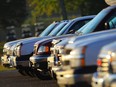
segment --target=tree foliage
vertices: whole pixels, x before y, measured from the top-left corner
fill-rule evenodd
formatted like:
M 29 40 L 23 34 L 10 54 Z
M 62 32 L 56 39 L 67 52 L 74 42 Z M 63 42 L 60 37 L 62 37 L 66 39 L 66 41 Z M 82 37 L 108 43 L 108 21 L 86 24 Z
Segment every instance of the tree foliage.
M 106 7 L 107 5 L 104 0 L 64 0 L 67 12 L 69 13 L 72 12 L 70 13 L 74 13 L 78 12 L 79 9 L 80 11 L 82 16 L 83 15 L 96 14 L 102 9 Z M 35 18 L 42 15 L 46 15 L 49 16 L 55 13 L 58 13 L 58 15 L 61 11 L 60 6 L 58 2 L 60 0 L 27 0 L 28 2 L 28 4 L 30 8 L 32 16 L 33 17 Z
M 29 20 L 33 22 L 33 23 L 36 22 L 36 18 L 37 19 L 41 16 L 51 16 L 55 14 L 61 14 L 61 10 L 60 6 L 61 7 L 59 3 L 60 0 L 0 0 L 0 12 L 1 10 L 0 19 L 0 24 L 4 26 L 14 25 L 18 26 L 22 24 L 26 17 L 28 15 L 28 21 Z M 103 1 L 105 0 L 64 0 L 67 14 L 69 14 L 76 13 L 76 15 L 79 10 L 81 14 L 82 15 L 86 15 L 95 14 L 99 12 L 101 10 L 107 6 L 105 2 Z M 28 14 L 30 14 L 29 16 Z
M 17 26 L 21 24 L 24 20 L 27 14 L 26 4 L 26 0 L 0 0 L 0 25 L 5 26 L 3 27 L 13 25 Z

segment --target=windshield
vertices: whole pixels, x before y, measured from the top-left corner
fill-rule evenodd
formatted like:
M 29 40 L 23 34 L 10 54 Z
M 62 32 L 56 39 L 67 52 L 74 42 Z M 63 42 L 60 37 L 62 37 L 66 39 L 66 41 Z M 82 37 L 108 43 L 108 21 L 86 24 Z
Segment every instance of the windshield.
M 87 23 L 74 33 L 78 34 L 82 33 L 82 30 L 86 28 L 86 27 L 91 21 Z
M 58 24 L 59 23 L 55 24 L 57 23 L 53 23 L 51 24 L 39 35 L 40 37 L 45 36 L 47 36 Z
M 57 36 L 61 35 L 65 32 L 68 27 L 70 27 L 70 25 L 75 21 L 69 21 L 66 26 L 64 26 L 62 30 L 57 34 Z
M 61 23 L 56 27 L 55 28 L 49 35 L 49 36 L 53 36 L 57 34 L 67 23 L 68 22 L 63 22 Z
M 109 12 L 106 10 L 101 11 L 94 19 L 93 19 L 86 25 L 82 27 L 77 31 L 78 33 L 81 32 L 81 34 L 86 34 L 91 32 L 94 31 L 94 30 L 98 25 L 101 21 L 102 20 L 104 19 Z

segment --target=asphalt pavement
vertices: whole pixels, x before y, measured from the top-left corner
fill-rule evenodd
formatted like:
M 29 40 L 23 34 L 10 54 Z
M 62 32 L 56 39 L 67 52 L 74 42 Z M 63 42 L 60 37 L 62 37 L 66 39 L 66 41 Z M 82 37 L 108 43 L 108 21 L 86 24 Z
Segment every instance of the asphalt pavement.
M 11 71 L 6 71 L 0 72 L 0 87 L 58 87 L 58 86 L 55 80 L 41 80 L 35 77 L 23 76 L 20 74 L 19 74 L 17 70 L 9 70 Z

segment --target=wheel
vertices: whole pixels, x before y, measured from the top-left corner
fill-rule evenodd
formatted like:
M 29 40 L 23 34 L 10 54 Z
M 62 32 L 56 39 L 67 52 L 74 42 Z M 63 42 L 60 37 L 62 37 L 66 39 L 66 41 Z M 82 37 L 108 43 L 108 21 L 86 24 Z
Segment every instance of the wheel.
M 26 76 L 26 74 L 24 70 L 22 69 L 18 69 L 18 71 L 21 75 Z
M 51 80 L 52 79 L 48 72 L 46 71 L 42 71 L 34 70 L 37 77 L 42 80 Z
M 56 79 L 56 74 L 54 73 L 55 72 L 51 70 L 50 73 L 51 77 L 56 80 L 57 78 Z
M 24 69 L 26 74 L 31 77 L 35 77 L 33 72 L 31 68 L 27 67 L 29 68 L 26 68 Z
M 30 72 L 34 78 L 35 76 L 36 78 L 36 75 L 34 71 L 34 69 L 30 68 Z

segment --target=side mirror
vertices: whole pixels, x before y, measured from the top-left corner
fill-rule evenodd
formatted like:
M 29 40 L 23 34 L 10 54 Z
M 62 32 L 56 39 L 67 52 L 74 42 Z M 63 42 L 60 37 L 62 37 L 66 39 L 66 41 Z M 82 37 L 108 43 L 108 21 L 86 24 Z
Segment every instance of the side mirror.
M 110 27 L 109 28 L 109 23 L 106 22 L 104 25 L 105 27 L 105 29 L 109 29 Z
M 73 33 L 74 33 L 74 29 L 70 29 L 72 30 L 69 30 L 68 34 Z

